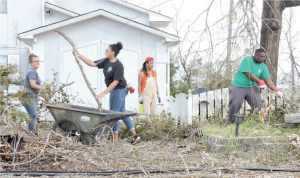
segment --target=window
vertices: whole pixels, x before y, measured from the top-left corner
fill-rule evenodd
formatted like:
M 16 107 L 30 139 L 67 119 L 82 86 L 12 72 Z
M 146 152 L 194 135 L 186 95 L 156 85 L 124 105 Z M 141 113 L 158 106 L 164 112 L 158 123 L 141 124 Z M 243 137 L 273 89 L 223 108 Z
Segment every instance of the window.
M 0 13 L 6 13 L 7 11 L 7 0 L 0 0 Z
M 6 67 L 8 62 L 8 56 L 0 55 L 0 70 L 4 68 L 2 67 Z M 2 91 L 7 90 L 8 90 L 8 86 L 0 86 L 0 88 Z
M 4 55 L 1 55 L 0 58 L 0 66 L 7 66 L 8 60 L 8 56 Z

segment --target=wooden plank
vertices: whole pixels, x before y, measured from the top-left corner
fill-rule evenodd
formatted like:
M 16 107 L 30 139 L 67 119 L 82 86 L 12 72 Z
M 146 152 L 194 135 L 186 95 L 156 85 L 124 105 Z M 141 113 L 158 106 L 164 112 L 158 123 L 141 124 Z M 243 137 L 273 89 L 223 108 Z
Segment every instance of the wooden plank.
M 276 97 L 276 100 L 277 107 L 283 107 L 283 102 L 284 104 L 283 98 L 280 98 Z M 283 91 L 282 89 L 281 91 Z M 276 94 L 274 95 L 276 96 Z
M 201 120 L 199 121 L 203 122 L 206 121 L 206 117 L 207 113 L 206 110 L 207 112 L 207 93 L 205 92 L 206 93 L 201 93 L 200 96 L 200 116 Z
M 193 114 L 192 112 L 193 117 L 199 117 L 199 111 L 200 113 L 199 108 L 200 108 L 199 105 L 199 94 L 195 94 L 197 95 L 193 95 L 192 98 L 193 102 L 192 100 L 193 104 L 192 102 L 192 109 L 193 111 L 192 110 Z
M 181 102 L 179 95 L 180 94 L 176 95 L 174 105 L 174 112 L 173 110 L 175 118 L 179 121 L 177 122 L 180 122 L 180 124 L 182 124 L 181 121 L 181 118 L 178 117 L 180 117 L 179 114 L 180 111 L 179 110 L 178 103 L 182 103 Z
M 207 92 L 207 99 L 208 103 L 207 112 L 208 117 L 211 117 L 213 115 L 214 111 L 214 91 L 211 91 Z
M 174 110 L 175 104 L 175 99 L 172 95 L 170 98 L 170 102 L 169 100 L 170 104 L 169 102 L 170 106 L 170 112 L 172 117 L 175 118 L 175 119 L 178 124 L 178 121 L 176 117 L 175 116 L 175 110 L 174 112 L 175 108 Z
M 187 102 L 188 103 L 187 106 L 187 124 L 192 124 L 193 116 L 193 95 L 191 94 L 191 90 L 189 90 L 189 92 Z
M 276 98 L 274 97 L 276 97 L 274 93 L 270 91 L 268 91 L 268 93 L 269 105 L 271 110 L 275 110 L 276 100 Z
M 229 88 L 223 88 L 222 91 L 222 102 L 223 108 L 222 110 L 223 114 L 223 118 L 227 118 L 228 117 L 229 109 Z
M 292 92 L 291 90 L 286 90 L 285 88 L 284 93 L 284 97 L 287 98 L 282 100 L 284 100 L 284 104 L 286 108 L 290 108 L 291 106 L 289 100 L 292 100 L 291 95 L 292 95 L 291 91 Z
M 298 114 L 285 114 L 284 117 L 284 122 L 287 123 L 295 124 L 297 124 L 295 123 L 300 124 L 300 113 L 296 113 Z
M 268 97 L 268 91 L 266 90 L 261 90 L 261 93 L 263 104 Z
M 244 114 L 248 114 L 252 112 L 252 108 L 251 107 L 246 100 L 246 109 L 245 107 L 246 113 Z
M 215 108 L 214 112 L 221 112 L 222 106 L 222 93 L 221 89 L 216 90 L 214 92 L 215 104 Z
M 181 124 L 186 123 L 187 125 L 187 119 L 188 115 L 187 111 L 188 107 L 187 96 L 189 96 L 183 93 L 181 93 L 177 95 L 175 100 L 177 111 L 176 110 L 177 114 L 177 117 L 180 117 L 180 122 Z
M 295 100 L 299 101 L 295 103 L 298 103 L 300 106 L 300 86 L 296 93 L 296 99 Z M 297 107 L 297 108 L 296 112 L 300 112 L 300 108 Z

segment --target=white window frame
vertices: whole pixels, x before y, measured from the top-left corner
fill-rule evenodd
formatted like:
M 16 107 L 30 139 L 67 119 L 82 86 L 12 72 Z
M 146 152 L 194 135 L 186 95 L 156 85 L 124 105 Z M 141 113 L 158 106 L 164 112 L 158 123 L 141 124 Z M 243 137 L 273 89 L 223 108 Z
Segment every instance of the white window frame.
M 1 10 L 0 13 L 7 13 L 7 0 L 2 0 L 0 1 L 5 1 L 5 11 L 2 12 Z

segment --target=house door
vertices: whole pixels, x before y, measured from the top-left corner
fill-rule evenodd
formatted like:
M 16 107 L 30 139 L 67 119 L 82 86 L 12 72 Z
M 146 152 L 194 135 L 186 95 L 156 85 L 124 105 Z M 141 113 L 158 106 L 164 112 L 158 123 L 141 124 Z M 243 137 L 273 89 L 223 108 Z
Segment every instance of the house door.
M 121 50 L 117 57 L 122 63 L 124 67 L 124 76 L 127 82 L 127 84 L 135 88 L 135 92 L 132 94 L 128 93 L 127 97 L 126 98 L 126 110 L 137 112 L 139 111 L 138 94 L 138 78 L 139 66 L 138 67 L 139 62 L 138 59 L 139 53 L 133 50 L 126 49 L 126 46 L 123 47 L 125 48 Z M 107 43 L 102 43 L 101 41 L 100 46 L 101 53 L 100 51 L 100 54 L 101 58 L 105 57 L 105 56 L 104 52 L 108 45 Z M 103 71 L 101 69 L 102 82 L 103 82 L 102 86 L 102 90 L 105 90 L 106 88 L 104 81 Z M 109 101 L 109 95 L 108 94 L 102 102 L 105 107 Z
M 63 83 L 70 83 L 74 81 L 75 83 L 70 86 L 66 88 L 67 93 L 77 97 L 77 102 L 74 104 L 92 107 L 97 107 L 96 101 L 89 90 L 85 82 L 78 66 L 70 49 L 62 52 L 60 81 Z M 123 63 L 124 69 L 124 74 L 128 84 L 132 86 L 136 89 L 135 93 L 129 94 L 126 98 L 126 110 L 134 111 L 138 111 L 138 93 L 137 89 L 138 85 L 138 52 L 126 49 L 122 49 L 118 55 L 118 59 Z M 81 62 L 82 65 L 85 71 L 86 75 L 95 91 L 97 95 L 98 94 L 106 89 L 106 86 L 104 80 L 103 70 L 95 67 L 88 67 L 85 63 Z M 100 42 L 79 47 L 78 49 L 82 55 L 94 61 L 98 59 L 103 58 L 105 54 L 105 50 L 108 45 Z M 109 109 L 109 94 L 108 94 L 101 100 L 103 109 Z
M 71 50 L 67 50 L 62 53 L 61 64 L 60 69 L 60 82 L 65 84 L 75 82 L 70 86 L 65 88 L 66 92 L 76 97 L 76 102 L 73 104 L 86 106 L 91 107 L 97 107 L 97 104 L 94 98 L 86 84 L 79 67 L 75 60 Z M 101 91 L 97 89 L 99 80 L 98 75 L 99 71 L 98 68 L 88 66 L 83 62 L 81 60 L 81 64 L 85 72 L 86 76 L 97 94 Z M 88 58 L 92 60 L 98 60 L 98 50 L 99 44 L 95 43 L 78 48 L 81 54 Z

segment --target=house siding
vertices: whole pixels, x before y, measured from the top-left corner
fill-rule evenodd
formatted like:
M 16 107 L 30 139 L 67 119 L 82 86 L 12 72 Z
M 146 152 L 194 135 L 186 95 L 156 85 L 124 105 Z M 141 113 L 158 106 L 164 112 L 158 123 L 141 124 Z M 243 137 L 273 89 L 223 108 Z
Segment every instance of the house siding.
M 71 4 L 70 1 L 56 0 L 50 2 L 54 3 L 59 6 L 80 14 L 88 13 L 89 12 L 100 9 L 103 9 L 110 12 L 133 20 L 146 25 L 149 25 L 149 15 L 133 9 L 126 7 L 123 6 L 110 1 L 104 0 L 92 0 L 88 1 L 84 0 L 73 0 Z
M 41 16 L 42 11 L 41 9 L 42 1 L 23 1 L 7 0 L 7 13 L 3 14 L 0 14 L 0 19 L 1 23 L 0 30 L 1 33 L 0 38 L 0 55 L 20 55 L 20 67 L 21 65 L 20 72 L 25 74 L 29 67 L 27 58 L 29 51 L 29 47 L 23 44 L 21 45 L 20 41 L 16 39 L 18 33 L 38 27 L 42 25 L 42 14 Z
M 60 29 L 66 34 L 77 44 L 81 44 L 88 43 L 92 41 L 102 40 L 110 44 L 120 41 L 123 43 L 124 48 L 134 49 L 136 51 L 140 52 L 140 59 L 139 66 L 141 66 L 145 58 L 149 56 L 155 56 L 157 51 L 156 50 L 156 43 L 161 42 L 163 38 L 140 30 L 129 26 L 125 24 L 103 17 L 97 17 L 92 19 L 77 23 L 64 27 Z M 39 45 L 39 40 L 44 42 L 45 53 L 45 69 L 46 79 L 52 79 L 52 69 L 59 71 L 59 63 L 60 53 L 63 49 L 70 48 L 70 44 L 57 33 L 52 31 L 41 34 L 35 36 L 38 42 L 34 44 L 33 49 Z M 165 52 L 168 48 L 165 46 Z

